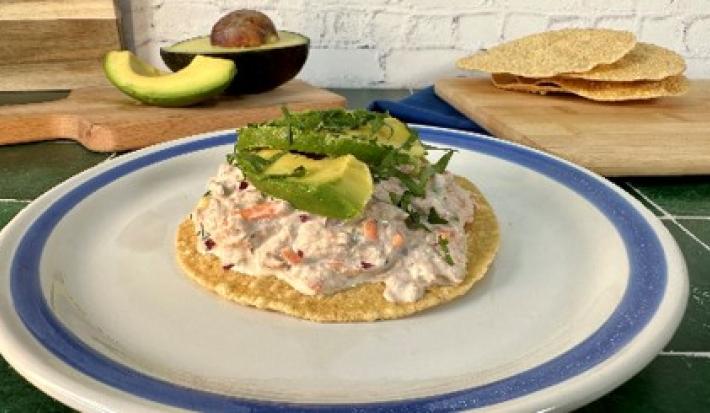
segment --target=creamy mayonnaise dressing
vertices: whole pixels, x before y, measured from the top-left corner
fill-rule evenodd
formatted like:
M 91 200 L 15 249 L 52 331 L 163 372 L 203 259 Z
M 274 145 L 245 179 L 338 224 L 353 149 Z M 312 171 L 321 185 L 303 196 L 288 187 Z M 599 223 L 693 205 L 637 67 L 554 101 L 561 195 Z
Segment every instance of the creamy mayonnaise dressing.
M 413 198 L 412 204 L 424 212 L 433 207 L 448 224 L 426 224 L 432 231 L 408 229 L 405 223 L 406 213 L 391 203 L 390 193 L 402 194 L 405 189 L 395 177 L 376 184 L 373 195 L 361 217 L 350 220 L 327 218 L 293 208 L 288 202 L 264 194 L 251 185 L 237 167 L 224 163 L 208 184 L 209 195 L 202 199 L 191 215 L 198 237 L 197 246 L 198 252 L 216 255 L 226 269 L 255 276 L 274 275 L 305 295 L 330 294 L 367 282 L 385 282 L 384 298 L 392 302 L 411 302 L 419 300 L 429 286 L 458 284 L 465 278 L 466 259 L 466 236 L 463 225 L 473 220 L 474 207 L 470 194 L 458 185 L 450 173 L 436 174 L 429 182 L 425 198 Z M 446 238 L 453 265 L 448 264 L 439 242 L 440 237 Z

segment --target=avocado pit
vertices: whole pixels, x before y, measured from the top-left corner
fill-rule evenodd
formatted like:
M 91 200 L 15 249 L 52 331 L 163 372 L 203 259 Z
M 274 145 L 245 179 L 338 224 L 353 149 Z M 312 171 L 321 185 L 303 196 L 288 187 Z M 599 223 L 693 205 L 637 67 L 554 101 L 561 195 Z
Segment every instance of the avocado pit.
M 212 45 L 226 47 L 256 47 L 268 43 L 278 42 L 279 36 L 273 23 L 269 17 L 259 11 L 242 9 L 231 12 L 219 19 L 212 29 L 210 36 L 210 41 Z

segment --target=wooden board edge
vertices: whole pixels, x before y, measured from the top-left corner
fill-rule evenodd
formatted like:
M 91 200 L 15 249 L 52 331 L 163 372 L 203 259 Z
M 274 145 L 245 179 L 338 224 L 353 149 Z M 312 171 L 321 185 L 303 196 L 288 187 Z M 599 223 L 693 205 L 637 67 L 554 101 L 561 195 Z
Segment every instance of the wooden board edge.
M 464 100 L 459 96 L 453 96 L 450 91 L 466 82 L 469 78 L 446 78 L 437 80 L 434 84 L 434 90 L 437 95 L 460 112 L 489 131 L 495 137 L 527 146 L 566 160 L 606 177 L 664 176 L 703 175 L 710 174 L 710 156 L 696 156 L 693 160 L 670 162 L 663 156 L 656 159 L 645 159 L 642 166 L 638 163 L 630 162 L 623 164 L 613 164 L 602 159 L 581 159 L 572 152 L 549 147 L 549 145 L 539 144 L 534 136 L 526 136 L 496 118 L 491 112 L 494 107 L 487 108 L 485 103 L 478 105 L 472 100 Z M 710 90 L 710 79 L 696 79 L 690 81 L 698 87 Z M 486 81 L 480 78 L 470 78 L 471 81 Z M 664 104 L 673 104 L 669 98 Z
M 486 130 L 493 136 L 502 138 L 526 145 L 538 149 L 543 149 L 540 145 L 535 142 L 533 138 L 522 134 L 504 123 L 498 121 L 483 108 L 481 107 L 476 111 L 471 110 L 467 105 L 448 92 L 448 90 L 441 85 L 449 79 L 441 79 L 434 82 L 434 91 L 437 96 Z M 453 78 L 458 81 L 461 78 Z M 474 78 L 478 80 L 481 78 Z
M 81 124 L 81 130 L 77 131 L 72 138 L 83 145 L 88 149 L 97 152 L 110 152 L 139 149 L 150 145 L 213 131 L 240 127 L 250 123 L 267 121 L 282 116 L 281 108 L 274 105 L 270 107 L 265 107 L 256 115 L 245 118 L 236 123 L 222 114 L 208 115 L 202 117 L 203 122 L 209 121 L 213 125 L 209 131 L 199 127 L 200 122 L 193 122 L 193 128 L 185 128 L 179 134 L 175 134 L 172 128 L 157 128 L 150 122 L 146 122 L 141 125 L 143 131 L 150 134 L 153 139 L 140 141 L 134 140 L 118 139 L 117 134 L 121 134 L 121 130 L 106 128 L 99 124 L 93 124 L 85 123 Z M 347 102 L 346 98 L 334 92 L 320 88 L 319 93 L 324 96 L 316 102 L 306 101 L 293 101 L 284 104 L 292 111 L 311 110 L 322 110 L 346 107 Z M 125 132 L 137 137 L 141 133 L 134 130 Z

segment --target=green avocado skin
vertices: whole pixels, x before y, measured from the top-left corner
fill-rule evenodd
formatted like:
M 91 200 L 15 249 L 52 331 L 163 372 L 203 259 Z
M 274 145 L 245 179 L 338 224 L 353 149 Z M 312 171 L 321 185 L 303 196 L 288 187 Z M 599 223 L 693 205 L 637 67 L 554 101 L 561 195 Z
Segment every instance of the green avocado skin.
M 172 96 L 161 96 L 153 94 L 146 94 L 139 90 L 126 88 L 119 85 L 109 78 L 112 84 L 118 88 L 127 95 L 139 101 L 152 106 L 169 107 L 185 107 L 192 106 L 219 95 L 226 89 L 227 85 L 213 89 L 205 90 L 200 92 L 178 97 Z
M 309 39 L 304 36 L 304 43 L 286 47 L 266 49 L 252 48 L 242 51 L 230 53 L 215 53 L 203 54 L 207 56 L 226 59 L 234 61 L 238 71 L 235 77 L 223 93 L 231 95 L 260 93 L 271 90 L 294 78 L 299 72 L 305 63 L 309 52 Z M 180 52 L 174 52 L 161 48 L 160 54 L 167 67 L 173 71 L 177 71 L 187 66 L 199 52 L 190 53 Z

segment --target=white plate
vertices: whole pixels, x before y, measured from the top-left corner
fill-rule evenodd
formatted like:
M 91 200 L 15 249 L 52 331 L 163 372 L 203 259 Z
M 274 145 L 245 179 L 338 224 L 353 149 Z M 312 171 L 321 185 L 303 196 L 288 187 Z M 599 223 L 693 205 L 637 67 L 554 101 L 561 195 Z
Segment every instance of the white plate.
M 221 411 L 234 410 L 312 409 L 397 411 L 484 408 L 494 411 L 566 410 L 592 400 L 620 384 L 646 365 L 670 338 L 683 315 L 687 294 L 687 273 L 679 249 L 661 223 L 626 193 L 590 172 L 540 152 L 483 136 L 428 127 L 417 127 L 426 142 L 460 148 L 449 168 L 472 179 L 488 197 L 498 215 L 502 232 L 501 250 L 485 279 L 467 295 L 451 303 L 403 320 L 354 324 L 318 324 L 236 305 L 211 294 L 184 276 L 174 262 L 173 239 L 177 224 L 190 210 L 235 139 L 228 131 L 203 135 L 138 151 L 98 166 L 58 186 L 28 206 L 0 233 L 0 348 L 5 358 L 39 388 L 74 408 L 92 411 L 133 411 L 178 408 Z

